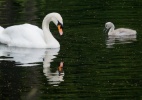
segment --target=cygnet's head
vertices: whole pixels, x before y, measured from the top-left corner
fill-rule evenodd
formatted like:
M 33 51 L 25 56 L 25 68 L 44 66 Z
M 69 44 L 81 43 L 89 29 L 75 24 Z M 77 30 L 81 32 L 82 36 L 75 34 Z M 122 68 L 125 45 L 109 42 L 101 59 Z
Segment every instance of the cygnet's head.
M 106 30 L 107 29 L 111 29 L 110 28 L 114 27 L 114 24 L 111 22 L 107 22 L 105 25 Z

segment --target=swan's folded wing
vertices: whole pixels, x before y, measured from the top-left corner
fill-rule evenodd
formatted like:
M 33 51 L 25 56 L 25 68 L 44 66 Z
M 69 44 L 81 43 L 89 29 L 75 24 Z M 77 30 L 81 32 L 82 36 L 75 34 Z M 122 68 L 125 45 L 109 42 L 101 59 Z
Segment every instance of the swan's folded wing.
M 6 28 L 3 32 L 3 38 L 5 38 L 1 40 L 5 40 L 7 41 L 3 41 L 1 42 L 6 42 L 5 44 L 11 45 L 13 46 L 32 47 L 43 45 L 45 46 L 46 45 L 43 37 L 43 31 L 39 28 L 36 26 L 29 24 L 24 24 L 20 25 L 17 25 Z

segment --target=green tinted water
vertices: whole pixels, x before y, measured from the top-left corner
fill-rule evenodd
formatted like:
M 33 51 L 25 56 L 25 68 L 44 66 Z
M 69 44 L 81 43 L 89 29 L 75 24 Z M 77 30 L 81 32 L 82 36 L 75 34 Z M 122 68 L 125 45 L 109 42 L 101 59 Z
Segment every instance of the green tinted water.
M 142 1 L 138 0 L 110 0 L 106 1 L 102 0 L 93 0 L 95 1 L 83 0 L 70 1 L 64 0 L 47 0 L 49 1 L 41 0 L 16 0 L 10 1 L 0 0 L 0 25 L 5 27 L 18 24 L 26 23 L 30 23 L 41 27 L 42 20 L 45 15 L 51 12 L 57 12 L 61 14 L 63 18 L 64 22 L 64 36 L 59 36 L 56 26 L 51 23 L 50 28 L 52 32 L 56 38 L 60 43 L 61 47 L 60 49 L 30 49 L 24 48 L 8 47 L 4 45 L 0 45 L 0 91 L 0 98 L 3 100 L 21 100 L 36 100 L 59 99 L 63 100 L 66 99 L 104 100 L 117 100 L 115 99 L 123 100 L 121 99 L 130 100 L 142 100 L 142 74 L 141 76 L 142 71 L 141 68 L 142 64 L 141 60 L 142 54 L 142 50 L 141 46 L 142 42 L 142 29 L 141 31 L 142 23 L 142 17 L 141 19 L 142 11 Z M 113 22 L 115 24 L 116 28 L 120 27 L 124 27 L 131 28 L 137 30 L 137 37 L 118 38 L 112 37 L 107 37 L 107 34 L 103 32 L 104 24 L 109 21 Z M 64 75 L 59 75 L 57 70 L 59 65 L 62 60 L 64 63 L 63 70 L 64 68 Z

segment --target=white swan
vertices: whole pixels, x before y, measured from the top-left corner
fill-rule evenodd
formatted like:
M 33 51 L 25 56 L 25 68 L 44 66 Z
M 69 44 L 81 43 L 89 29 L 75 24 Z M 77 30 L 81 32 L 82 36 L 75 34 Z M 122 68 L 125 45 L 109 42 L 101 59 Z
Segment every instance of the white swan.
M 131 29 L 123 28 L 115 29 L 115 27 L 113 23 L 111 22 L 107 22 L 105 25 L 105 27 L 108 31 L 109 29 L 108 35 L 122 36 L 125 35 L 136 35 L 136 31 Z
M 47 15 L 46 15 L 44 19 L 43 20 L 42 25 L 42 29 L 41 29 L 38 27 L 34 25 L 28 24 L 16 25 L 8 27 L 5 29 L 2 27 L 0 27 L 0 42 L 4 44 L 6 44 L 9 46 L 26 47 L 29 48 L 59 48 L 60 46 L 59 42 L 55 39 L 50 31 L 49 26 L 49 24 L 52 20 L 54 24 L 57 25 L 60 35 L 64 34 L 63 33 L 62 29 L 63 25 L 63 20 L 60 14 L 56 13 L 51 13 Z

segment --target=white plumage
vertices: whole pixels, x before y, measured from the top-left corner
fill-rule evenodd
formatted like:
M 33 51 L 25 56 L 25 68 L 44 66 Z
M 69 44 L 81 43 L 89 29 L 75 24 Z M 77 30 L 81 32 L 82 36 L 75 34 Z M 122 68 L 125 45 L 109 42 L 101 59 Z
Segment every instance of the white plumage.
M 62 25 L 63 24 L 62 20 L 62 16 L 61 18 L 60 14 L 56 13 L 51 13 L 47 15 L 46 15 L 43 21 L 42 25 L 42 29 L 41 29 L 38 27 L 34 25 L 28 24 L 16 25 L 8 27 L 4 29 L 5 28 L 0 27 L 0 42 L 4 44 L 8 44 L 6 45 L 11 46 L 24 47 L 31 48 L 59 48 L 60 46 L 59 42 L 54 38 L 49 29 L 49 24 L 52 20 L 53 21 L 55 25 L 59 25 L 58 24 L 59 21 Z

